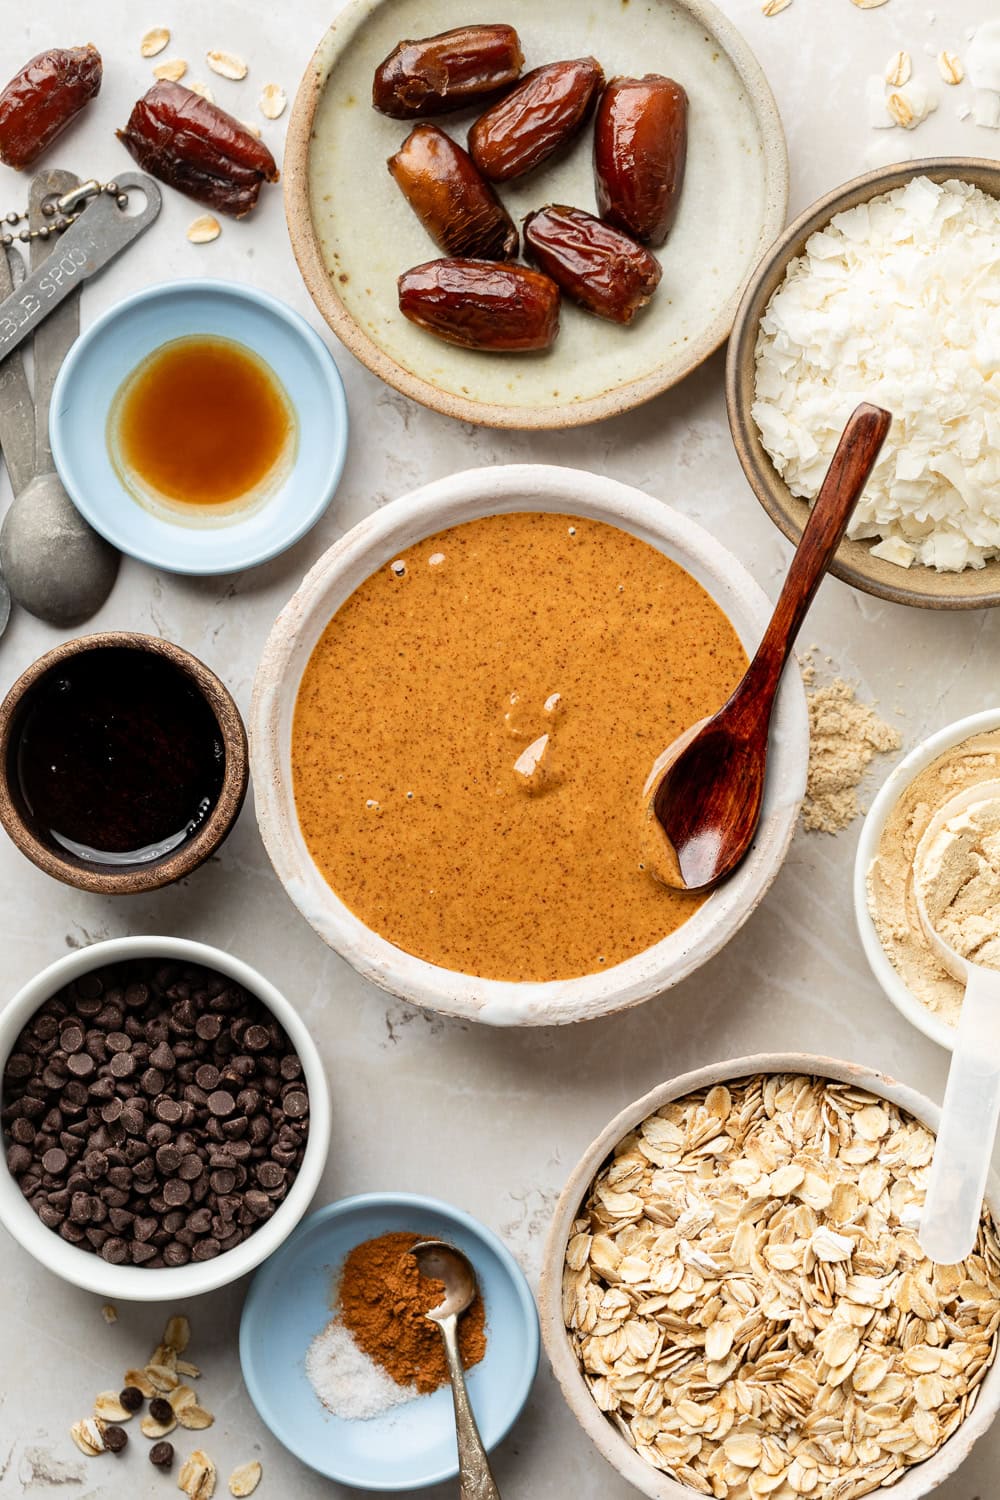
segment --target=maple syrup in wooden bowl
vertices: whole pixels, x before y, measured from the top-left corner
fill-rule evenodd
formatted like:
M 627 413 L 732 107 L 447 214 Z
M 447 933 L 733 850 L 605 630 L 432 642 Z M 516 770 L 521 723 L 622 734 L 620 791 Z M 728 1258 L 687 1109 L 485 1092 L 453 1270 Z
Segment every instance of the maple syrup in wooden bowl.
M 246 736 L 238 708 L 221 681 L 196 657 L 171 643 L 137 633 L 115 632 L 76 638 L 40 657 L 15 683 L 0 707 L 0 821 L 21 852 L 47 873 L 68 884 L 106 894 L 150 891 L 187 875 L 211 855 L 228 835 L 242 806 L 248 777 Z

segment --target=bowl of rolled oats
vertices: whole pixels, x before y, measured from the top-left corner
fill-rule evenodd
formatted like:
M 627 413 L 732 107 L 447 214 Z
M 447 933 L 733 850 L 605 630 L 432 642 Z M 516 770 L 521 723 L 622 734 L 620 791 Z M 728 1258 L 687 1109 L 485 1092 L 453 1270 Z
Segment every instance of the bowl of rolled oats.
M 589 1148 L 561 1194 L 547 1240 L 539 1301 L 544 1345 L 571 1410 L 606 1459 L 643 1494 L 662 1500 L 702 1494 L 728 1500 L 814 1496 L 818 1500 L 856 1500 L 884 1486 L 899 1500 L 926 1496 L 954 1471 L 992 1422 L 1000 1402 L 1000 1245 L 997 1238 L 998 1184 L 990 1181 L 975 1252 L 959 1266 L 932 1265 L 916 1238 L 940 1111 L 918 1092 L 868 1069 L 823 1058 L 790 1054 L 722 1063 L 664 1084 L 625 1109 Z

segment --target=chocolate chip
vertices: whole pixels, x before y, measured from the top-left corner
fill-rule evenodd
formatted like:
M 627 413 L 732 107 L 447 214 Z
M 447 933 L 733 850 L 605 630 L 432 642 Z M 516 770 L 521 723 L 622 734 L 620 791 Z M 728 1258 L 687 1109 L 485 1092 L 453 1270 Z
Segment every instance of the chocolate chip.
M 185 1246 L 174 1239 L 164 1247 L 163 1256 L 165 1265 L 172 1267 L 178 1267 L 189 1263 L 191 1251 Z
M 42 1165 L 45 1171 L 53 1176 L 58 1176 L 66 1171 L 68 1164 L 68 1158 L 65 1151 L 56 1147 L 46 1151 L 42 1159 Z
M 269 1191 L 279 1188 L 284 1182 L 286 1174 L 284 1167 L 274 1161 L 263 1162 L 257 1170 L 257 1178 L 262 1188 Z
M 161 1094 L 165 1085 L 165 1079 L 163 1074 L 157 1067 L 150 1067 L 143 1073 L 140 1081 L 143 1091 L 151 1097 Z
M 308 1098 L 305 1093 L 296 1091 L 289 1094 L 285 1097 L 283 1104 L 285 1114 L 292 1118 L 300 1118 L 308 1112 Z
M 183 1113 L 181 1106 L 175 1099 L 161 1098 L 156 1101 L 154 1111 L 158 1120 L 167 1124 L 175 1124 L 180 1121 Z
M 152 1447 L 149 1452 L 150 1463 L 159 1468 L 168 1469 L 172 1466 L 174 1455 L 173 1445 L 168 1441 L 158 1441 Z
M 115 1265 L 123 1264 L 128 1258 L 128 1246 L 124 1238 L 118 1237 L 112 1237 L 105 1241 L 100 1251 L 102 1258 L 109 1263 Z
M 177 1175 L 186 1182 L 194 1181 L 201 1176 L 204 1170 L 204 1163 L 198 1155 L 192 1152 L 181 1158 L 177 1168 Z
M 172 1178 L 165 1183 L 163 1189 L 163 1196 L 166 1203 L 172 1207 L 178 1207 L 187 1203 L 191 1196 L 191 1187 L 189 1183 L 179 1178 Z
M 198 1018 L 195 1025 L 195 1033 L 201 1040 L 212 1041 L 219 1037 L 222 1028 L 222 1024 L 218 1016 L 206 1013 Z
M 119 1453 L 125 1448 L 128 1442 L 128 1435 L 120 1426 L 112 1424 L 104 1427 L 102 1435 L 106 1449 L 114 1453 Z
M 161 1072 L 169 1072 L 174 1069 L 176 1060 L 173 1051 L 165 1041 L 161 1041 L 150 1054 L 150 1065 Z
M 114 1078 L 123 1080 L 131 1077 L 135 1070 L 135 1061 L 130 1052 L 117 1052 L 112 1057 L 109 1064 L 111 1073 Z
M 220 1070 L 212 1064 L 203 1064 L 196 1070 L 195 1079 L 197 1086 L 208 1094 L 217 1087 L 220 1077 Z
M 152 1419 L 160 1424 L 165 1425 L 173 1421 L 174 1417 L 173 1409 L 168 1401 L 163 1396 L 156 1396 L 149 1403 L 149 1414 Z
M 83 1028 L 76 1022 L 65 1025 L 59 1036 L 60 1047 L 68 1053 L 77 1053 L 83 1049 L 86 1038 Z
M 219 1089 L 210 1093 L 207 1102 L 209 1111 L 216 1117 L 224 1117 L 232 1114 L 235 1108 L 235 1100 L 232 1094 L 225 1090 Z
M 218 1256 L 221 1252 L 221 1246 L 218 1239 L 213 1237 L 199 1240 L 192 1250 L 192 1259 L 198 1262 L 208 1261 Z
M 112 1053 L 121 1053 L 130 1052 L 132 1045 L 132 1039 L 125 1031 L 113 1031 L 106 1036 L 106 1046 Z
M 142 1391 L 136 1386 L 130 1385 L 122 1389 L 119 1395 L 119 1402 L 125 1409 L 133 1413 L 141 1409 L 144 1399 Z

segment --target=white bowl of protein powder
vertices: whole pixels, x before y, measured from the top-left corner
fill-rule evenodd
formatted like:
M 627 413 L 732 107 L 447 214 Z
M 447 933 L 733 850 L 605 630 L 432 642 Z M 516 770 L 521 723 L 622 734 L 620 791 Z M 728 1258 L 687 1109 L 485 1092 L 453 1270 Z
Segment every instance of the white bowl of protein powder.
M 939 1045 L 951 1050 L 963 994 L 963 985 L 942 967 L 921 930 L 914 894 L 914 863 L 918 842 L 937 811 L 949 800 L 977 784 L 995 781 L 1000 775 L 1000 709 L 992 709 L 955 721 L 918 745 L 893 769 L 874 801 L 862 828 L 854 870 L 854 903 L 861 942 L 873 973 L 892 1003 L 916 1027 Z M 997 898 L 1000 902 L 1000 868 L 994 872 L 987 859 L 983 867 L 982 892 L 988 911 L 994 874 Z

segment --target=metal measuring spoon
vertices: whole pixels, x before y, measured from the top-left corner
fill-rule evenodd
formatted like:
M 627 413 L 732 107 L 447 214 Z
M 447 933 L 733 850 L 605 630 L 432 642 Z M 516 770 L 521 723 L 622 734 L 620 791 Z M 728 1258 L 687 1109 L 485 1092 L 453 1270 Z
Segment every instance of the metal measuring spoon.
M 0 379 L 7 377 L 0 400 L 0 440 L 15 496 L 0 530 L 0 563 L 11 597 L 32 614 L 56 626 L 72 626 L 89 618 L 105 602 L 117 575 L 120 555 L 88 525 L 71 501 L 54 469 L 48 433 L 49 407 L 53 385 L 61 363 L 79 332 L 81 284 L 76 286 L 38 328 L 34 337 L 34 403 L 30 396 L 19 350 L 9 355 L 0 368 Z M 35 176 L 29 197 L 29 226 L 36 229 L 45 223 L 41 207 L 48 198 L 63 195 L 80 184 L 72 173 L 54 170 Z M 31 241 L 31 270 L 60 249 L 58 238 Z M 6 284 L 1 290 L 4 297 L 13 289 Z
M 475 1271 L 467 1257 L 456 1247 L 440 1240 L 428 1240 L 415 1244 L 411 1251 L 423 1275 L 442 1282 L 445 1288 L 445 1300 L 425 1314 L 428 1319 L 438 1324 L 444 1344 L 452 1389 L 458 1445 L 460 1500 L 501 1500 L 469 1400 L 458 1342 L 457 1319 L 473 1303 L 477 1288 Z
M 975 784 L 940 807 L 919 841 L 914 861 L 914 894 L 921 927 L 935 955 L 950 974 L 966 984 L 919 1231 L 920 1246 L 928 1257 L 939 1264 L 952 1265 L 963 1261 L 975 1249 L 1000 1112 L 1000 970 L 977 964 L 953 950 L 934 925 L 934 914 L 927 909 L 920 875 L 937 837 L 953 819 L 979 803 L 1000 801 L 1000 781 Z

